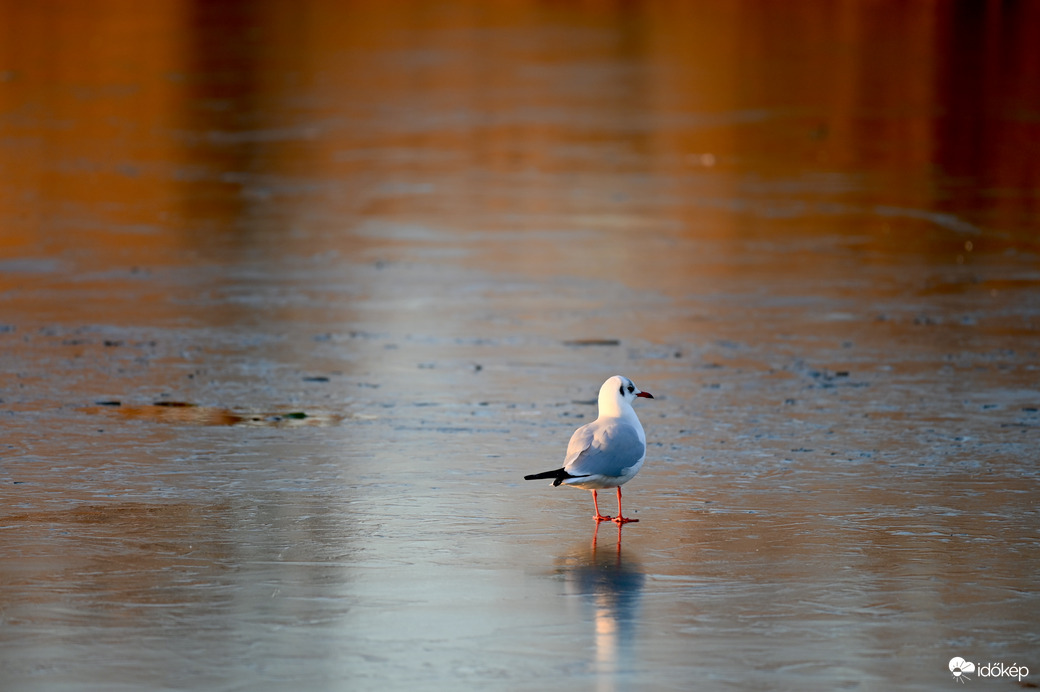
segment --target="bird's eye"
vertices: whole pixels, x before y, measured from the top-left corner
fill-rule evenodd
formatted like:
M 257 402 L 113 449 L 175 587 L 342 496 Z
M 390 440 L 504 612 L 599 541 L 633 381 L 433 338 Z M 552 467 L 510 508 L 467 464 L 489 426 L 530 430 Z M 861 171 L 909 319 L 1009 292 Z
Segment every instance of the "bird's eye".
M 634 392 L 634 387 L 633 385 L 629 385 L 628 388 L 628 392 L 630 393 Z

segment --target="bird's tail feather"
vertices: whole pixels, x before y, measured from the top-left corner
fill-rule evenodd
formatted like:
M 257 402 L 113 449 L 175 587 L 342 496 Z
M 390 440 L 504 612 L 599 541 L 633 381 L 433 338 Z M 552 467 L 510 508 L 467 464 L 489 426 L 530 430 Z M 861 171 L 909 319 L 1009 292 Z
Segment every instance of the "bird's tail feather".
M 553 485 L 556 486 L 560 485 L 565 479 L 576 477 L 567 472 L 562 468 L 560 468 L 555 470 L 528 475 L 523 478 L 526 480 L 536 480 L 550 478 L 554 479 Z

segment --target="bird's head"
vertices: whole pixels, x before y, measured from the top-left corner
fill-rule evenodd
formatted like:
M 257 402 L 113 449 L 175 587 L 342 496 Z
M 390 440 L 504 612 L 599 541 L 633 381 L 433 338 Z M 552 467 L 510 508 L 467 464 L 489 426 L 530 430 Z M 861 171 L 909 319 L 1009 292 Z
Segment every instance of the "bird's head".
M 627 377 L 616 375 L 605 381 L 599 392 L 599 405 L 602 414 L 605 409 L 619 409 L 622 401 L 630 406 L 636 398 L 654 398 L 652 394 L 641 390 Z

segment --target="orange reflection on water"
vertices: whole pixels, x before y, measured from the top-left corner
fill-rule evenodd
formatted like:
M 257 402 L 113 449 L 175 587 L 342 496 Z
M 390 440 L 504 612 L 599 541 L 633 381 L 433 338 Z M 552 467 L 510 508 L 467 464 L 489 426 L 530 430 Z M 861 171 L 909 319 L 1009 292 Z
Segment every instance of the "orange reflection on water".
M 293 216 L 328 225 L 339 219 L 435 217 L 446 226 L 486 229 L 488 215 L 521 214 L 544 226 L 542 215 L 595 214 L 600 199 L 560 197 L 560 181 L 601 192 L 601 172 L 658 173 L 675 195 L 730 192 L 749 170 L 766 179 L 814 171 L 913 176 L 905 188 L 884 190 L 886 204 L 961 210 L 967 193 L 972 220 L 1033 219 L 1037 210 L 1036 101 L 1040 70 L 1040 10 L 1033 4 L 849 3 L 823 8 L 782 3 L 588 3 L 568 7 L 544 3 L 204 2 L 158 1 L 147 5 L 109 0 L 97 4 L 4 2 L 5 36 L 0 45 L 0 90 L 5 156 L 0 203 L 6 252 L 111 244 L 126 259 L 156 262 L 169 248 L 293 222 Z M 978 180 L 955 198 L 932 178 L 936 174 Z M 704 208 L 670 211 L 691 230 Z M 642 206 L 635 200 L 621 211 L 638 214 Z M 498 175 L 513 177 L 510 185 L 495 185 Z

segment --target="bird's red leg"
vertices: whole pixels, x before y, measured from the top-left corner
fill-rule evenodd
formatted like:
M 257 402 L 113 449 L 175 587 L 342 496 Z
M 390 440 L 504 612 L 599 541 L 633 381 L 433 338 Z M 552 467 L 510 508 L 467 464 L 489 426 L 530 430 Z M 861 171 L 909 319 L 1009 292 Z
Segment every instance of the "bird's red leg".
M 610 516 L 601 515 L 598 506 L 597 490 L 592 490 L 593 499 L 595 508 L 595 517 L 594 517 L 597 522 L 603 521 L 607 521 L 612 520 Z
M 623 517 L 621 505 L 622 495 L 620 486 L 617 486 L 617 492 L 618 514 L 614 520 L 619 526 L 625 523 L 638 522 L 638 519 L 632 519 Z M 598 508 L 597 513 L 598 515 Z

